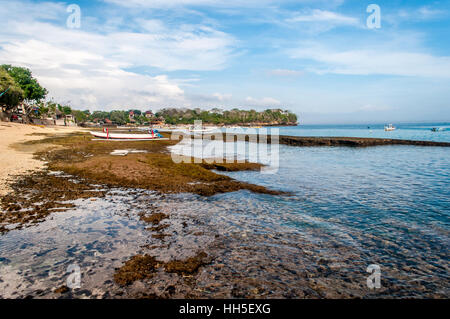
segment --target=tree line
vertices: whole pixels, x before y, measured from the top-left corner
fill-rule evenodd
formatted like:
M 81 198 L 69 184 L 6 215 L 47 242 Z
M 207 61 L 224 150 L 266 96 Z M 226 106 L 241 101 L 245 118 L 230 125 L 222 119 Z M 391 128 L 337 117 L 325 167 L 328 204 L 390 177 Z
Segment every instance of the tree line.
M 231 125 L 246 124 L 262 124 L 285 125 L 292 125 L 297 123 L 297 115 L 287 110 L 277 109 L 269 109 L 259 112 L 255 110 L 242 110 L 235 108 L 231 110 L 223 110 L 216 108 L 209 110 L 203 110 L 198 108 L 194 109 L 167 108 L 159 111 L 156 115 L 164 118 L 167 124 L 193 124 L 195 120 L 200 120 L 204 123 Z

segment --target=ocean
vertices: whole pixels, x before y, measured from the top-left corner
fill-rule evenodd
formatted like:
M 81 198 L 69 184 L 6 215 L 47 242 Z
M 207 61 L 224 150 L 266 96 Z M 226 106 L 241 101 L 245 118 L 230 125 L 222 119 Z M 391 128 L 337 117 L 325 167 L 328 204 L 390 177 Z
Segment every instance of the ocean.
M 440 123 L 399 123 L 401 124 L 392 123 L 396 127 L 396 131 L 384 131 L 384 124 L 370 124 L 348 125 L 302 125 L 294 127 L 279 127 L 280 133 L 282 135 L 301 136 L 320 136 L 351 137 L 384 138 L 416 140 L 429 141 L 450 142 L 450 123 L 446 122 Z M 432 131 L 433 128 L 442 128 L 444 131 L 434 132 Z
M 363 148 L 339 147 L 295 147 L 279 145 L 279 167 L 276 174 L 262 174 L 258 172 L 234 172 L 225 174 L 238 180 L 289 192 L 293 196 L 269 196 L 240 192 L 218 195 L 195 204 L 196 209 L 213 212 L 208 220 L 218 228 L 237 233 L 243 232 L 252 237 L 251 245 L 261 251 L 274 246 L 279 248 L 266 259 L 289 263 L 296 259 L 300 269 L 306 266 L 304 247 L 316 254 L 316 261 L 308 261 L 320 269 L 322 259 L 327 275 L 319 280 L 332 297 L 340 296 L 335 291 L 348 292 L 352 289 L 345 286 L 346 280 L 363 285 L 354 294 L 364 297 L 402 297 L 449 296 L 450 192 L 450 149 L 442 147 L 382 146 Z M 398 129 L 393 132 L 384 132 L 384 125 L 373 125 L 369 128 L 365 125 L 316 125 L 293 127 L 279 127 L 280 135 L 305 136 L 323 136 L 368 137 L 407 139 L 450 142 L 450 132 L 448 124 L 442 123 L 396 125 Z M 379 265 L 382 275 L 382 289 L 372 291 L 363 286 L 368 265 Z M 445 127 L 448 131 L 432 132 L 431 127 Z M 189 154 L 185 148 L 178 148 L 182 153 Z M 285 251 L 295 254 L 286 256 Z

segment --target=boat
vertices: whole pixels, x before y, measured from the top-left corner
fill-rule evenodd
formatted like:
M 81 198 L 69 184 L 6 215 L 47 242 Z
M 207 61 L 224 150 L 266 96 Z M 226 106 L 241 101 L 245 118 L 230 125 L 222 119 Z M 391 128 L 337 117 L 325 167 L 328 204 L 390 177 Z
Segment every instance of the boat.
M 218 130 L 218 128 L 216 127 L 206 127 L 202 128 L 200 127 L 196 127 L 194 126 L 189 128 L 189 132 L 196 134 L 201 133 L 209 133 Z
M 395 127 L 391 124 L 387 125 L 384 127 L 385 132 L 386 131 L 392 131 L 396 130 L 396 127 Z
M 444 128 L 432 128 L 431 131 L 434 132 L 441 132 L 445 130 Z
M 131 134 L 113 133 L 109 132 L 109 131 L 108 127 L 101 132 L 90 132 L 93 136 L 100 139 L 115 140 L 159 140 L 166 139 L 156 130 L 151 130 L 146 134 Z

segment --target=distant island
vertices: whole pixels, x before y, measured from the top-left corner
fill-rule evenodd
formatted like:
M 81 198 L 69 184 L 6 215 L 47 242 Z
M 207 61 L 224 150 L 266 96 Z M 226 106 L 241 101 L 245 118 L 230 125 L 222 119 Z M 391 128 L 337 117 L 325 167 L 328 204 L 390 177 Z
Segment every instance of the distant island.
M 226 125 L 247 126 L 293 126 L 298 124 L 296 114 L 279 108 L 269 109 L 263 111 L 234 109 L 228 110 L 223 110 L 215 107 L 209 110 L 180 108 L 165 108 L 154 113 L 150 110 L 144 111 L 136 109 L 105 111 L 74 110 L 70 105 L 63 105 L 53 101 L 44 101 L 48 93 L 47 89 L 41 86 L 33 76 L 31 71 L 26 68 L 4 64 L 0 66 L 0 120 L 49 125 L 63 125 L 68 126 L 77 125 L 163 125 L 194 124 L 195 120 L 200 120 L 205 124 L 222 126 Z M 126 109 L 120 106 L 116 109 Z

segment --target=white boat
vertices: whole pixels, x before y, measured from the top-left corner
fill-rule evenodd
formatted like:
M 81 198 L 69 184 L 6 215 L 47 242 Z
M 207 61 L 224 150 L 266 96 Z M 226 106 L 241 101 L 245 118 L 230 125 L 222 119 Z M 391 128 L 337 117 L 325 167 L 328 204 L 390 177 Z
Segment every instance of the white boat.
M 392 131 L 396 130 L 396 126 L 395 128 L 392 124 L 390 124 L 384 127 L 385 132 L 386 131 Z
M 90 132 L 93 136 L 101 139 L 114 140 L 159 140 L 164 139 L 157 131 L 153 131 L 153 130 L 147 134 L 129 134 L 115 133 L 111 133 L 110 134 L 109 129 L 104 129 L 103 132 Z
M 205 133 L 209 133 L 215 131 L 219 130 L 218 129 L 217 127 L 200 127 L 193 126 L 189 127 L 189 132 L 192 133 L 196 134 Z

